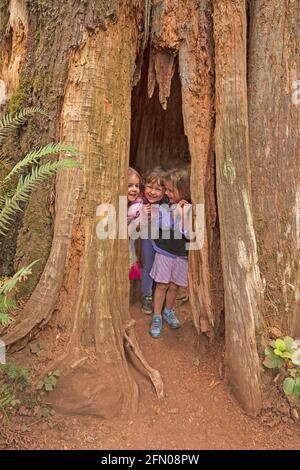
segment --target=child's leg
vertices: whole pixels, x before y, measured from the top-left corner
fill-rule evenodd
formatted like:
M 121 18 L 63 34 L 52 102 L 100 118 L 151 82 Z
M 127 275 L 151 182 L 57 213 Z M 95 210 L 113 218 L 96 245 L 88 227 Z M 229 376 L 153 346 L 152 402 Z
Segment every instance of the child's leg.
M 169 285 L 169 287 L 166 296 L 166 309 L 171 310 L 172 310 L 175 304 L 176 298 L 179 290 L 179 286 L 176 284 L 172 282 Z
M 142 241 L 142 256 L 143 260 L 142 279 L 142 294 L 145 298 L 145 296 L 152 296 L 153 280 L 150 276 L 150 272 L 155 258 L 155 252 L 151 240 L 146 239 Z
M 173 309 L 177 295 L 179 290 L 179 286 L 176 284 L 172 282 L 169 286 L 166 296 L 166 304 L 163 315 L 163 319 L 167 322 L 170 327 L 174 329 L 180 328 L 181 324 L 178 318 L 177 318 Z
M 154 313 L 151 324 L 150 329 L 150 335 L 154 338 L 159 338 L 161 334 L 162 328 L 162 311 L 163 305 L 168 287 L 168 284 L 156 283 L 156 286 L 154 296 Z
M 154 296 L 154 315 L 161 315 L 162 310 L 163 306 L 166 296 L 168 290 L 169 284 L 167 284 L 157 283 L 156 286 Z

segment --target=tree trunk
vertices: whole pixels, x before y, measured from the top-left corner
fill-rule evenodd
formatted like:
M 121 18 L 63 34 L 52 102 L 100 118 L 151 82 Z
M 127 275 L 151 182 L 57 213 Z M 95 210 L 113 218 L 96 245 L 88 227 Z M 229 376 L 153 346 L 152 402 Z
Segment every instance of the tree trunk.
M 299 117 L 300 107 L 293 100 L 293 83 L 299 78 L 300 64 L 299 42 L 300 38 L 300 2 L 284 2 L 276 0 L 260 1 L 253 1 L 250 13 L 249 52 L 249 105 L 250 157 L 254 223 L 258 246 L 259 265 L 265 286 L 264 300 L 262 310 L 266 326 L 276 325 L 286 334 L 291 332 L 294 302 L 297 289 L 297 271 L 299 264 L 299 194 L 300 158 L 299 143 L 300 139 L 299 126 Z
M 260 410 L 261 402 L 259 363 L 256 347 L 256 334 L 259 330 L 261 320 L 259 311 L 260 297 L 262 289 L 257 259 L 257 250 L 252 218 L 250 184 L 247 92 L 246 33 L 246 12 L 244 0 L 236 0 L 226 3 L 220 0 L 215 0 L 214 5 L 214 17 L 216 60 L 216 136 L 217 182 L 221 235 L 222 262 L 225 287 L 226 353 L 227 375 L 239 399 L 250 413 L 255 414 Z
M 108 20 L 106 26 L 93 32 L 83 31 L 76 48 L 70 48 L 68 54 L 68 66 L 59 124 L 61 140 L 72 143 L 79 149 L 84 169 L 63 172 L 58 176 L 56 185 L 55 224 L 51 252 L 39 284 L 25 307 L 22 321 L 12 329 L 4 340 L 8 345 L 34 334 L 36 329 L 48 322 L 55 308 L 61 306 L 60 322 L 67 325 L 69 339 L 64 356 L 59 360 L 66 371 L 63 390 L 57 399 L 57 405 L 73 411 L 80 411 L 79 403 L 86 412 L 96 413 L 104 416 L 135 409 L 137 400 L 137 388 L 129 373 L 123 345 L 125 324 L 129 319 L 129 296 L 127 240 L 98 240 L 96 234 L 96 209 L 100 203 L 110 203 L 117 207 L 119 194 L 126 194 L 126 179 L 129 155 L 131 83 L 138 44 L 138 33 L 135 18 L 125 1 L 119 10 L 117 22 Z M 77 374 L 85 384 L 84 389 L 75 387 Z M 70 390 L 74 398 L 69 401 Z M 112 282 L 115 286 L 112 295 Z

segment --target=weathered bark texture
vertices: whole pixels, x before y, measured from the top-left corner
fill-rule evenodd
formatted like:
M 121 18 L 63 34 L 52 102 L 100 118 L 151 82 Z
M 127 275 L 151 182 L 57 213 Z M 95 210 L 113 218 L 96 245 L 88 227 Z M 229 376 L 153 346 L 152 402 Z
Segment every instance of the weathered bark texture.
M 28 31 L 28 14 L 25 2 L 21 2 L 18 0 L 13 0 L 6 2 L 0 8 L 0 95 L 0 109 L 11 97 L 19 85 L 21 69 L 25 59 Z
M 193 203 L 204 205 L 204 233 L 202 250 L 190 253 L 190 302 L 196 330 L 214 339 L 224 309 L 226 322 L 226 363 L 227 377 L 243 407 L 253 415 L 261 409 L 260 365 L 258 355 L 264 341 L 265 325 L 279 324 L 285 333 L 300 333 L 300 271 L 299 106 L 292 101 L 293 82 L 300 79 L 299 63 L 300 1 L 262 0 L 109 0 L 102 1 L 58 0 L 4 0 L 0 7 L 0 107 L 15 111 L 25 105 L 40 105 L 51 118 L 32 122 L 18 134 L 12 153 L 18 155 L 31 147 L 60 138 L 79 147 L 83 169 L 66 171 L 36 192 L 10 238 L 1 245 L 0 263 L 7 257 L 5 271 L 41 258 L 40 268 L 31 281 L 38 283 L 17 324 L 3 338 L 10 347 L 20 348 L 53 317 L 67 339 L 64 356 L 59 359 L 66 372 L 62 388 L 55 397 L 56 405 L 71 413 L 82 412 L 107 416 L 136 408 L 137 390 L 125 359 L 124 342 L 146 367 L 160 396 L 162 392 L 159 374 L 147 365 L 137 344 L 129 314 L 129 290 L 126 240 L 99 240 L 96 235 L 96 207 L 102 203 L 111 203 L 118 208 L 118 196 L 126 193 L 128 163 L 143 171 L 158 164 L 169 167 L 180 161 L 191 161 L 192 172 L 191 183 Z M 86 384 L 84 391 L 76 385 L 82 381 Z
M 249 103 L 250 159 L 252 179 L 252 191 L 254 223 L 257 238 L 259 263 L 265 286 L 263 313 L 264 319 L 267 325 L 277 324 L 285 334 L 291 333 L 291 327 L 295 295 L 297 288 L 297 271 L 299 264 L 299 220 L 300 151 L 299 147 L 300 135 L 299 118 L 300 106 L 293 101 L 293 83 L 300 77 L 300 2 L 296 1 L 258 0 L 253 2 L 250 10 L 249 55 Z
M 218 201 L 220 220 L 222 261 L 225 291 L 226 359 L 228 378 L 241 402 L 250 413 L 255 414 L 260 410 L 261 404 L 259 361 L 256 349 L 256 334 L 260 324 L 259 302 L 262 289 L 257 259 L 257 251 L 251 209 L 247 99 L 246 60 L 246 13 L 244 0 L 237 0 L 226 2 L 215 0 L 214 5 L 214 14 L 216 69 L 216 148 Z
M 215 168 L 213 142 L 214 118 L 214 62 L 212 15 L 212 1 L 204 1 L 200 2 L 188 1 L 186 5 L 186 18 L 193 18 L 192 22 L 183 22 L 182 27 L 185 40 L 180 42 L 179 59 L 183 98 L 183 112 L 185 128 L 189 143 L 192 164 L 191 183 L 193 203 L 204 206 L 204 227 L 199 227 L 203 232 L 203 243 L 200 251 L 192 251 L 190 255 L 190 291 L 193 319 L 198 333 L 205 332 L 211 337 L 217 332 L 220 319 L 220 315 L 224 308 L 223 302 L 223 283 L 221 267 L 219 230 L 217 212 L 215 178 Z

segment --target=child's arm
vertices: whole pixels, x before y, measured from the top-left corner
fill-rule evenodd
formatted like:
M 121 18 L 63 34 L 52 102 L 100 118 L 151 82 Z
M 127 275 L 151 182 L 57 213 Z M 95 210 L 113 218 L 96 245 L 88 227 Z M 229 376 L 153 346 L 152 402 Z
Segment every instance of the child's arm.
M 179 229 L 180 233 L 184 235 L 186 239 L 190 239 L 190 236 L 192 232 L 192 206 L 189 202 L 185 200 L 181 200 L 177 205 L 177 206 L 173 213 L 174 220 L 175 226 Z
M 129 238 L 132 238 L 132 234 L 140 231 L 140 223 L 141 213 L 143 209 L 143 205 L 142 203 L 138 203 L 133 205 L 131 206 L 133 207 L 129 207 L 127 219 L 128 227 L 128 234 Z

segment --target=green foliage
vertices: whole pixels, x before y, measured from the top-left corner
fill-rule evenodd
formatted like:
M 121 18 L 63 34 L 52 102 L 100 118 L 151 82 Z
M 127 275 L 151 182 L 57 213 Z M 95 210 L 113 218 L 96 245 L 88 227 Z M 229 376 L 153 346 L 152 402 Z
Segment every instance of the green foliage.
M 42 164 L 40 160 L 44 157 L 62 152 L 66 153 L 71 156 L 78 156 L 78 151 L 70 145 L 62 143 L 51 143 L 47 145 L 31 151 L 12 168 L 10 172 L 0 184 L 2 195 L 0 193 L 0 234 L 5 235 L 17 212 L 22 210 L 19 203 L 28 202 L 33 189 L 46 180 L 59 170 L 69 168 L 77 168 L 80 166 L 79 162 L 70 158 L 63 158 L 58 161 L 52 161 Z M 4 142 L 8 135 L 11 131 L 23 125 L 27 119 L 37 113 L 44 113 L 39 108 L 33 107 L 24 109 L 15 114 L 6 114 L 0 121 L 0 145 Z M 6 190 L 7 185 L 15 175 L 30 167 L 32 171 L 26 176 L 20 176 L 17 186 L 10 196 Z
M 284 359 L 292 359 L 292 355 L 294 351 L 294 346 L 293 348 L 294 340 L 290 337 L 287 336 L 282 339 L 278 339 L 272 342 L 270 346 L 265 349 L 265 359 L 263 364 L 268 368 L 273 369 L 280 369 L 284 364 Z
M 292 338 L 287 336 L 286 337 L 277 339 L 270 344 L 265 350 L 265 358 L 263 363 L 266 368 L 280 370 L 285 376 L 283 383 L 283 390 L 286 395 L 290 395 L 300 397 L 300 340 L 296 341 Z
M 49 374 L 39 381 L 36 387 L 37 390 L 46 390 L 44 391 L 49 392 L 51 391 L 56 387 L 58 379 L 61 375 L 59 370 L 55 370 L 48 373 Z
M 275 356 L 274 349 L 270 346 L 265 349 L 265 359 L 263 363 L 266 368 L 273 369 L 281 369 L 282 365 L 283 367 L 283 362 L 282 358 L 276 355 Z
M 15 406 L 20 404 L 19 395 L 21 393 L 26 389 L 31 382 L 30 374 L 27 368 L 20 366 L 13 360 L 7 364 L 0 364 L 0 410 L 10 406 Z
M 29 107 L 23 109 L 16 113 L 11 113 L 5 114 L 3 118 L 0 121 L 0 144 L 3 144 L 10 132 L 17 128 L 21 127 L 30 117 L 37 113 L 45 114 L 40 108 L 36 107 Z
M 283 383 L 283 389 L 286 395 L 292 395 L 298 397 L 300 397 L 300 377 L 296 378 L 289 377 L 285 379 Z
M 15 194 L 11 197 L 6 197 L 1 200 L 0 201 L 0 234 L 5 235 L 11 222 L 17 211 L 22 211 L 20 203 L 29 201 L 32 190 L 55 173 L 60 169 L 73 168 L 81 166 L 79 163 L 71 159 L 65 158 L 65 159 L 53 162 L 50 161 L 42 165 L 34 167 L 31 171 L 25 178 L 22 175 L 19 179 Z M 2 208 L 1 206 L 2 201 Z
M 63 157 L 58 161 L 50 161 L 43 163 L 40 159 L 59 153 L 64 153 L 70 156 L 78 156 L 78 151 L 70 145 L 62 143 L 51 143 L 37 149 L 32 150 L 13 167 L 3 181 L 0 181 L 0 234 L 5 236 L 17 212 L 22 211 L 21 204 L 29 201 L 32 190 L 56 173 L 59 169 L 76 168 L 80 166 L 79 162 L 70 158 Z M 16 302 L 7 296 L 16 287 L 17 283 L 27 278 L 31 273 L 31 269 L 35 262 L 30 265 L 22 269 L 10 279 L 0 283 L 0 325 L 6 327 L 14 320 L 9 313 L 17 308 Z M 0 145 L 4 143 L 10 132 L 17 128 L 22 126 L 26 121 L 36 113 L 45 114 L 40 108 L 33 107 L 23 109 L 15 113 L 7 113 L 0 121 Z M 16 188 L 11 188 L 11 180 L 19 174 L 29 169 L 29 173 L 25 176 L 20 174 Z M 4 159 L 0 151 L 0 161 L 5 167 Z
M 78 155 L 78 151 L 72 146 L 61 143 L 51 143 L 47 145 L 34 150 L 29 153 L 21 160 L 17 163 L 6 177 L 4 181 L 8 181 L 16 174 L 25 169 L 25 168 L 34 164 L 38 164 L 40 159 L 43 157 L 56 154 L 62 152 L 66 152 L 72 155 Z
M 5 327 L 9 325 L 13 320 L 10 314 L 11 311 L 16 309 L 17 307 L 15 300 L 10 298 L 9 295 L 16 287 L 17 283 L 26 280 L 31 273 L 32 267 L 39 261 L 35 261 L 28 266 L 22 268 L 11 278 L 3 280 L 0 284 L 0 324 Z

